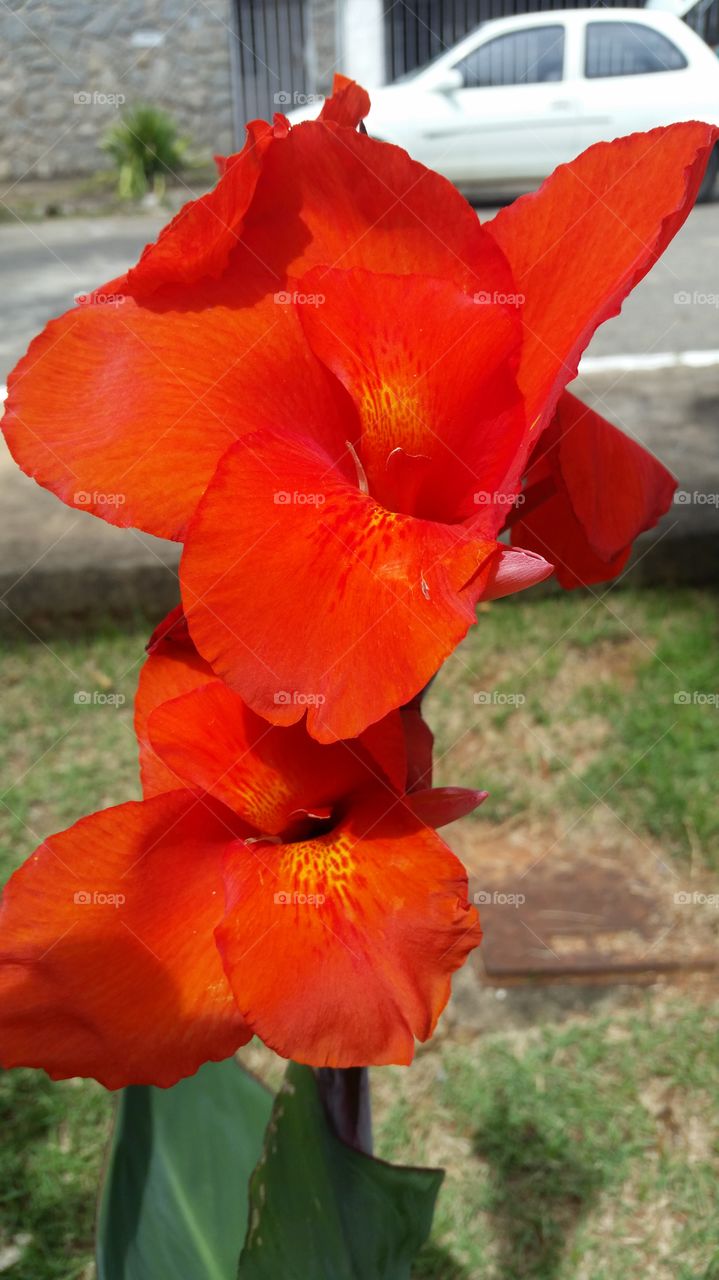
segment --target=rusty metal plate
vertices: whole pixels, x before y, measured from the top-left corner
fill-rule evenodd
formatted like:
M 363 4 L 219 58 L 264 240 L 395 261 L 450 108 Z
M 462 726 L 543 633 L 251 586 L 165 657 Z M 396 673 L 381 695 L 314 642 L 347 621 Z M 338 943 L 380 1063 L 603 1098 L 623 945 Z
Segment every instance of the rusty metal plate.
M 587 858 L 548 860 L 518 872 L 509 856 L 502 870 L 495 859 L 481 874 L 470 875 L 470 895 L 479 908 L 484 934 L 480 955 L 487 981 L 500 985 L 524 981 L 582 981 L 586 982 L 641 981 L 658 974 L 718 968 L 717 948 L 706 946 L 707 937 L 687 946 L 687 932 L 674 907 L 672 884 L 654 884 L 602 858 L 595 862 Z

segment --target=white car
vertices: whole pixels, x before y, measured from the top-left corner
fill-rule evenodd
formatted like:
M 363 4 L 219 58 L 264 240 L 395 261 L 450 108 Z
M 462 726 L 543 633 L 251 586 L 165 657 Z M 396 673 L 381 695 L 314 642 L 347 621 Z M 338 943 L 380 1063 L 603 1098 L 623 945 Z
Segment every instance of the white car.
M 482 193 L 513 194 L 533 188 L 559 164 L 570 160 L 594 142 L 692 118 L 719 125 L 719 58 L 677 15 L 657 10 L 594 8 L 548 11 L 489 21 L 428 65 L 387 86 L 371 91 L 372 109 L 365 126 L 372 136 L 403 146 L 417 159 L 448 177 L 470 197 Z M 701 193 L 707 199 L 716 180 L 719 152 L 714 149 Z M 304 109 L 289 116 L 293 123 L 317 113 Z

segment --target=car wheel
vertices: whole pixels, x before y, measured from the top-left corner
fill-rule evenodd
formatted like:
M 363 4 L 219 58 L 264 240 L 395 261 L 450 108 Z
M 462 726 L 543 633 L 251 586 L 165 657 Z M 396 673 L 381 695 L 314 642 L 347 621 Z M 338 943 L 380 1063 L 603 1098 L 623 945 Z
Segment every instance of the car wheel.
M 715 146 L 710 156 L 702 183 L 701 183 L 697 197 L 697 203 L 704 203 L 709 202 L 713 199 L 715 192 L 717 176 L 719 172 L 719 147 Z

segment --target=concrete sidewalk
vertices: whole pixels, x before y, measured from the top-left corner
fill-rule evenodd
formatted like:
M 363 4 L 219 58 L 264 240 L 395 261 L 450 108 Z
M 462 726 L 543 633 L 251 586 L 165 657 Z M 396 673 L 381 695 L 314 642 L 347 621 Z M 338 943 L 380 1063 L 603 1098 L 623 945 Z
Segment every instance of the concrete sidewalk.
M 159 618 L 179 601 L 177 569 L 180 547 L 132 530 L 117 529 L 87 513 L 69 508 L 20 472 L 2 441 L 0 445 L 0 508 L 3 518 L 0 565 L 0 631 L 45 634 L 61 621 L 65 624 L 108 615 L 120 619 L 138 611 Z
M 4 631 L 45 633 L 60 623 L 84 622 L 107 614 L 119 619 L 139 610 L 151 619 L 162 617 L 179 599 L 177 576 L 179 546 L 134 531 L 117 529 L 88 514 L 67 507 L 21 473 L 3 447 L 0 456 L 0 508 L 3 514 L 0 567 L 0 626 Z M 719 581 L 719 366 L 697 370 L 676 369 L 640 374 L 597 373 L 579 378 L 573 389 L 594 407 L 642 441 L 675 471 L 687 500 L 676 503 L 657 530 L 639 540 L 625 582 L 699 584 Z

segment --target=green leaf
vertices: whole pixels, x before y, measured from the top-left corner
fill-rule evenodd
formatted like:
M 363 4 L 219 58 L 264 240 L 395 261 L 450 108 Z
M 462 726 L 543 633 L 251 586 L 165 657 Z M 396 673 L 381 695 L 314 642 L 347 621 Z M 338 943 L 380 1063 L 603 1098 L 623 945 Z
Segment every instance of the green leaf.
M 335 1136 L 326 1117 L 311 1069 L 291 1063 L 276 1099 L 266 1136 L 265 1150 L 250 1182 L 250 1224 L 238 1271 L 238 1280 L 363 1280 L 409 1280 L 411 1261 L 429 1234 L 435 1201 L 443 1176 L 443 1171 L 393 1166 L 351 1149 Z
M 204 1065 L 195 1075 L 166 1090 L 148 1086 L 130 1086 L 121 1096 L 99 1213 L 97 1257 L 98 1280 L 233 1280 L 247 1225 L 249 1177 L 262 1152 L 264 1130 L 271 1112 L 272 1096 L 232 1060 Z

